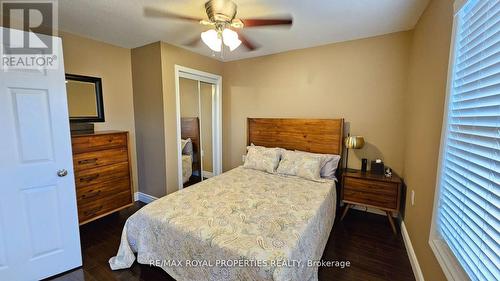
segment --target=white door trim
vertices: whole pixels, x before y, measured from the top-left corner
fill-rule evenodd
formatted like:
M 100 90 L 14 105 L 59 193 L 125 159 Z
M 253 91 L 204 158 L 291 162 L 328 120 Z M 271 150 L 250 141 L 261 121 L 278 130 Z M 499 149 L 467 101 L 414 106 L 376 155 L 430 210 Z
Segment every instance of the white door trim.
M 208 83 L 215 85 L 215 89 L 213 97 L 213 118 L 212 122 L 213 146 L 213 171 L 214 175 L 218 175 L 222 173 L 222 76 L 178 65 L 175 65 L 175 80 L 176 102 L 176 127 L 177 139 L 181 136 L 181 126 L 180 103 L 180 93 L 179 78 L 185 78 Z M 178 185 L 179 190 L 183 189 L 182 170 L 182 158 L 181 143 L 177 140 Z

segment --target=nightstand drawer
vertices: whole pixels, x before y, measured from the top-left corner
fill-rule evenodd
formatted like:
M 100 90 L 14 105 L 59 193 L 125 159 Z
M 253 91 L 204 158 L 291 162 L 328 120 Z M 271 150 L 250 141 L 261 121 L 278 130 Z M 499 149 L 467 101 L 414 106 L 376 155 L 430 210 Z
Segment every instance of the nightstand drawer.
M 343 200 L 354 204 L 358 203 L 359 204 L 369 205 L 375 207 L 387 209 L 397 209 L 397 196 L 389 196 L 379 193 L 375 193 L 350 189 L 346 187 L 344 190 Z
M 374 193 L 384 195 L 391 197 L 396 197 L 398 193 L 398 184 L 395 183 L 378 181 L 360 179 L 356 178 L 344 177 L 344 189 L 348 189 L 350 190 L 363 192 Z

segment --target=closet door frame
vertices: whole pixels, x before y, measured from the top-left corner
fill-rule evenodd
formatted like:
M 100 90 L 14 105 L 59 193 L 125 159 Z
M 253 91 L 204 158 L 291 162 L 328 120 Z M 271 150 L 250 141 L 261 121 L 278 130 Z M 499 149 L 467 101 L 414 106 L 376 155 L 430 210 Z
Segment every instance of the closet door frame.
M 178 141 L 181 135 L 181 123 L 180 100 L 180 78 L 185 78 L 202 82 L 213 84 L 215 87 L 214 93 L 212 99 L 212 142 L 213 172 L 214 176 L 218 175 L 222 173 L 222 76 L 194 69 L 175 64 L 175 80 L 176 104 L 177 154 L 178 186 L 179 190 L 183 189 L 182 172 L 182 158 L 181 143 Z

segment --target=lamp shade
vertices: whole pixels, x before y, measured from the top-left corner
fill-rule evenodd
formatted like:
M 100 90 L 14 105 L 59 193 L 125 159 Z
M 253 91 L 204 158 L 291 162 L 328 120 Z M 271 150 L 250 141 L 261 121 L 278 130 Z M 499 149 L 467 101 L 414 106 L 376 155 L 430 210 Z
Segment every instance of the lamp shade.
M 201 38 L 204 43 L 212 50 L 216 52 L 220 52 L 222 47 L 222 41 L 218 34 L 216 30 L 212 29 L 209 30 L 201 33 Z
M 349 149 L 359 149 L 363 147 L 365 142 L 363 137 L 361 136 L 350 136 L 345 138 L 345 147 Z
M 242 42 L 238 39 L 238 35 L 235 31 L 226 28 L 226 29 L 223 30 L 222 35 L 224 44 L 230 48 L 230 51 L 232 51 L 238 47 Z

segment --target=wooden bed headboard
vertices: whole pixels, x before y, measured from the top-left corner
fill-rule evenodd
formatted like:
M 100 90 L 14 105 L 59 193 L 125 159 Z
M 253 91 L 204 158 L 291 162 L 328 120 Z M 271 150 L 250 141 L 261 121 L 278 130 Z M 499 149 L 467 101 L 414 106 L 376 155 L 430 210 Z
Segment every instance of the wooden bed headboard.
M 190 138 L 193 146 L 193 171 L 200 169 L 201 158 L 200 147 L 200 132 L 199 121 L 198 117 L 181 117 L 181 138 L 184 139 Z
M 343 133 L 343 129 L 344 119 L 302 119 L 280 118 L 248 118 L 247 121 L 248 134 L 247 132 L 247 145 L 251 144 L 268 147 L 279 147 L 291 150 L 297 150 L 316 153 L 333 154 L 342 155 Z

